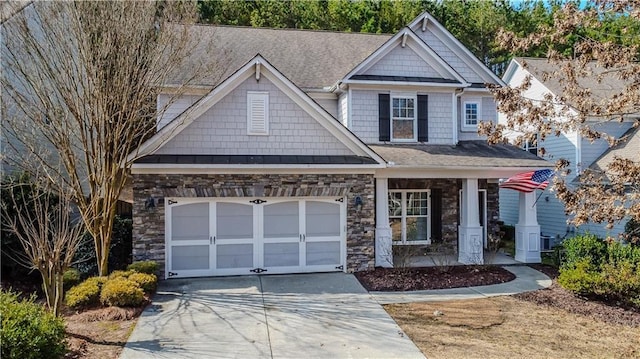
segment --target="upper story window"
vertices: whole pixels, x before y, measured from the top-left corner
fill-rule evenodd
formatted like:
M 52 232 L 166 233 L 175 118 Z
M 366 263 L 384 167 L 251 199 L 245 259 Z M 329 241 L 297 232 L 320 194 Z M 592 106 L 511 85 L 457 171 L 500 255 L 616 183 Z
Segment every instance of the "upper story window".
M 380 142 L 428 142 L 428 95 L 412 93 L 378 93 L 379 119 L 378 126 Z
M 472 101 L 464 102 L 464 121 L 463 125 L 466 127 L 477 127 L 481 110 L 479 102 Z
M 247 94 L 247 135 L 268 135 L 269 123 L 269 99 L 268 92 L 257 92 L 249 91 Z
M 416 100 L 415 96 L 392 95 L 391 118 L 392 123 L 391 130 L 391 137 L 392 141 L 408 141 L 415 142 L 416 140 L 417 127 L 416 114 Z

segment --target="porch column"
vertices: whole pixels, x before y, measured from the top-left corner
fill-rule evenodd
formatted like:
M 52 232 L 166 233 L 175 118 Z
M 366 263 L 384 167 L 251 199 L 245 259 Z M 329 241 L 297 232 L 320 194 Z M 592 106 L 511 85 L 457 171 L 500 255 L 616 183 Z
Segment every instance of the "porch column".
M 515 260 L 524 263 L 541 263 L 540 246 L 540 227 L 537 222 L 536 191 L 528 193 L 519 192 L 519 220 L 515 227 L 516 237 L 515 248 L 516 246 Z
M 387 178 L 376 178 L 376 221 L 375 244 L 375 266 L 386 267 L 393 267 L 393 259 L 392 244 L 391 229 L 389 224 L 388 193 L 388 182 Z
M 478 179 L 472 178 L 470 179 L 463 179 L 462 188 L 461 222 L 458 228 L 458 262 L 465 264 L 483 264 L 483 230 L 480 225 L 479 214 L 478 187 Z

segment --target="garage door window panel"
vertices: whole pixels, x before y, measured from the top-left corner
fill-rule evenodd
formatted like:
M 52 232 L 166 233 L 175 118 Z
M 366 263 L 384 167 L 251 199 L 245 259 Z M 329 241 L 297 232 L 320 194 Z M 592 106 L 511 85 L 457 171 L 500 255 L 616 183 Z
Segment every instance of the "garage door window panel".
M 219 202 L 216 207 L 216 268 L 220 269 L 241 268 L 249 268 L 254 266 L 254 246 L 253 244 L 254 228 L 253 206 L 244 204 Z
M 253 237 L 253 208 L 251 205 L 247 205 L 234 203 L 217 203 L 216 217 L 217 239 L 244 239 Z
M 296 267 L 300 265 L 300 205 L 298 201 L 290 201 L 286 202 L 268 204 L 263 207 L 263 235 L 265 240 L 263 258 L 265 267 L 283 267 L 294 266 Z
M 330 203 L 315 201 L 306 201 L 306 237 L 325 237 L 340 236 L 340 205 Z

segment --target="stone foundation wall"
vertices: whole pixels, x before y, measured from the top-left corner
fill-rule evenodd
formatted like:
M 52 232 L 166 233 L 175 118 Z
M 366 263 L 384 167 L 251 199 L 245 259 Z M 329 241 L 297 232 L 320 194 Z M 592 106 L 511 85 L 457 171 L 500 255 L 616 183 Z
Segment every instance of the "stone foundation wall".
M 351 272 L 373 269 L 374 265 L 375 231 L 375 195 L 373 175 L 327 174 L 281 175 L 161 175 L 155 174 L 134 174 L 133 179 L 133 260 L 153 260 L 159 263 L 161 276 L 165 271 L 165 220 L 164 197 L 209 197 L 213 198 L 236 197 L 275 197 L 346 196 L 347 210 L 347 271 Z M 354 202 L 356 196 L 361 196 L 363 204 L 359 212 L 355 209 Z M 146 208 L 145 201 L 154 197 L 155 208 Z

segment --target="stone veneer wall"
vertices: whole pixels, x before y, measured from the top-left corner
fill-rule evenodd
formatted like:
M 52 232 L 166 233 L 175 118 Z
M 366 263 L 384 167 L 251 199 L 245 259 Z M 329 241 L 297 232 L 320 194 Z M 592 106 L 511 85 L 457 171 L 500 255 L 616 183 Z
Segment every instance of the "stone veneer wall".
M 438 188 L 442 190 L 442 232 L 444 241 L 453 243 L 457 243 L 458 235 L 459 213 L 459 191 L 462 187 L 461 180 L 455 179 L 389 179 L 389 189 L 431 189 Z M 487 189 L 487 231 L 488 235 L 497 233 L 499 229 L 497 222 L 499 220 L 498 193 L 498 184 L 490 183 L 485 179 L 480 179 L 478 185 L 480 189 Z
M 256 174 L 252 175 L 225 175 L 219 174 L 183 175 L 135 174 L 133 178 L 134 201 L 133 206 L 133 260 L 153 260 L 159 262 L 160 274 L 164 276 L 165 268 L 164 197 L 210 197 L 214 198 L 235 197 L 275 197 L 346 196 L 347 206 L 347 271 L 351 272 L 373 269 L 374 265 L 375 231 L 374 175 L 331 174 L 279 175 Z M 151 197 L 157 200 L 156 207 L 152 209 L 145 209 L 145 200 Z M 362 196 L 363 202 L 361 210 L 357 211 L 353 205 L 356 196 Z

